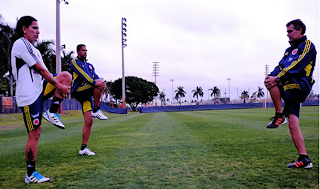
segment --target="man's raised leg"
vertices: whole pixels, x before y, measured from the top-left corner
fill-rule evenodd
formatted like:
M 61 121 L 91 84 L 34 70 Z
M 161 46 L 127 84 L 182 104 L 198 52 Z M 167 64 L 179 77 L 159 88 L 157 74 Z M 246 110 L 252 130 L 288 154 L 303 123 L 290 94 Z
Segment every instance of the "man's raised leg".
M 62 93 L 58 90 L 51 84 L 48 83 L 47 86 L 48 85 L 45 90 L 45 96 L 48 90 L 49 91 L 48 93 L 53 90 L 54 90 L 54 95 L 52 101 L 52 103 L 49 110 L 47 110 L 43 113 L 43 117 L 54 125 L 62 129 L 65 129 L 65 126 L 62 124 L 61 119 L 58 113 L 57 113 L 61 103 L 63 100 L 67 95 L 67 93 Z M 56 80 L 60 83 L 64 85 L 69 86 L 70 86 L 72 78 L 70 74 L 69 73 L 64 71 L 58 74 L 57 73 Z

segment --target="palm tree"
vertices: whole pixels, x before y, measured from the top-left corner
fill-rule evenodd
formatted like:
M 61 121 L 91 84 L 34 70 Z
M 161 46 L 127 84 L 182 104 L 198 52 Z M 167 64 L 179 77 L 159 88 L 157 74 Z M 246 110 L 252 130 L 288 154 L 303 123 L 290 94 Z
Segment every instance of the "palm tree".
M 244 90 L 241 94 L 240 98 L 243 99 L 244 99 L 244 104 L 245 102 L 245 100 L 249 98 L 249 96 L 248 91 L 246 91 Z
M 159 95 L 159 98 L 161 102 L 161 106 L 162 106 L 164 102 L 165 104 L 165 97 L 166 95 L 163 90 Z
M 180 86 L 176 89 L 178 90 L 175 90 L 175 94 L 176 92 L 175 97 L 176 99 L 180 99 L 180 107 L 181 105 L 181 98 L 184 97 L 185 97 L 186 92 L 184 90 L 182 86 Z
M 214 99 L 216 97 L 220 97 L 221 93 L 219 88 L 216 86 L 213 87 L 215 88 L 208 89 L 212 91 L 211 95 L 210 96 L 214 95 Z
M 264 95 L 263 88 L 262 88 L 258 86 L 257 97 L 259 98 L 264 97 Z
M 217 102 L 217 98 L 219 98 L 221 94 L 220 90 L 217 86 L 213 86 L 215 87 L 213 88 L 208 89 L 212 91 L 212 92 L 210 96 L 212 97 L 213 94 L 214 97 L 214 101 L 215 105 Z
M 258 91 L 257 91 L 253 93 L 250 98 L 251 100 L 251 102 L 255 102 L 256 100 Z
M 53 40 L 43 40 L 35 43 L 35 47 L 39 50 L 42 56 L 42 58 L 46 66 L 51 73 L 56 73 L 56 60 L 55 51 L 52 46 L 55 44 Z
M 61 60 L 62 70 L 62 71 L 66 71 L 71 72 L 70 67 L 71 61 L 73 60 L 74 56 L 73 57 L 74 51 L 69 51 L 71 52 L 67 53 L 63 50 L 62 49 L 63 56 Z
M 196 96 L 197 98 L 197 102 L 198 100 L 199 95 L 200 97 L 204 97 L 202 96 L 204 95 L 202 87 L 198 87 L 198 85 L 195 90 L 192 90 L 193 94 L 193 98 L 194 97 Z

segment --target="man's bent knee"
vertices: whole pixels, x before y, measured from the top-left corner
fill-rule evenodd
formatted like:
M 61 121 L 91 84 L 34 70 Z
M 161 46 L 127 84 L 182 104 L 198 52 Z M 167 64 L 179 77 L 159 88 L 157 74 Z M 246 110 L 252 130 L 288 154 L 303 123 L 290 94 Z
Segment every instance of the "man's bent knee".
M 57 80 L 61 83 L 67 84 L 71 84 L 72 78 L 71 74 L 68 72 L 64 71 L 58 74 L 57 75 Z

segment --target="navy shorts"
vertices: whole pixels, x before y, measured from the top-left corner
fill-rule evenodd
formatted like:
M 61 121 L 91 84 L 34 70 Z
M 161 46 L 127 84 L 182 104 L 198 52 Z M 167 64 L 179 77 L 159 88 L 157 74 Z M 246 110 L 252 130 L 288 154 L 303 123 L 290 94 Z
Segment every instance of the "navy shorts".
M 86 85 L 85 85 L 76 89 L 77 90 L 73 90 L 72 94 L 75 99 L 81 103 L 82 107 L 82 111 L 83 113 L 88 111 L 92 111 L 93 99 L 92 100 L 93 94 L 93 90 L 94 90 L 92 86 L 88 84 Z
M 43 106 L 43 94 L 41 93 L 36 101 L 30 105 L 19 107 L 21 110 L 23 114 L 24 122 L 28 133 L 40 127 L 42 118 Z
M 39 96 L 36 101 L 29 105 L 21 107 L 19 107 L 23 113 L 24 121 L 28 133 L 40 127 L 42 118 L 43 106 L 43 101 L 44 101 L 53 96 L 56 87 L 44 80 L 43 89 L 43 91 Z M 52 75 L 56 78 L 56 76 L 57 74 Z

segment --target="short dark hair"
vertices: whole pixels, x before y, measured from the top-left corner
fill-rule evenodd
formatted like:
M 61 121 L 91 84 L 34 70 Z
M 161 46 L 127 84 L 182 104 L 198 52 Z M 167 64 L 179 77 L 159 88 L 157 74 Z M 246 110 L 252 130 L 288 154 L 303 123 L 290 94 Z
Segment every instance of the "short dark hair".
M 87 46 L 83 44 L 79 44 L 78 46 L 77 44 L 77 51 L 79 51 L 83 46 Z
M 19 37 L 23 37 L 24 35 L 24 31 L 23 33 L 22 27 L 24 26 L 28 28 L 32 23 L 33 21 L 37 21 L 36 19 L 30 16 L 24 16 L 20 18 L 17 23 L 15 31 Z
M 296 20 L 293 20 L 287 23 L 286 26 L 289 27 L 292 23 L 294 26 L 295 30 L 299 30 L 301 27 L 302 31 L 301 34 L 304 35 L 306 30 L 306 27 L 304 23 L 299 19 L 294 19 Z

